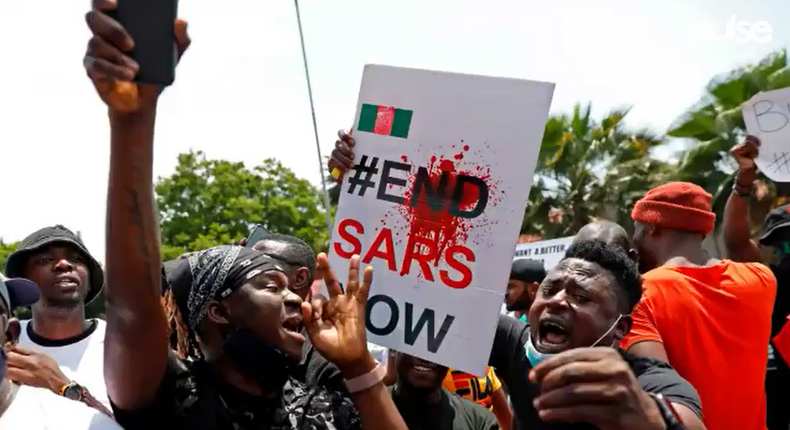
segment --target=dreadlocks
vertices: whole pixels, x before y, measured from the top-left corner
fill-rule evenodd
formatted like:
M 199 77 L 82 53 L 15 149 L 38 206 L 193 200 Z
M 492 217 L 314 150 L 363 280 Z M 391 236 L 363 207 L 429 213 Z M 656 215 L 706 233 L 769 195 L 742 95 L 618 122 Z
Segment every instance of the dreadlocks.
M 196 335 L 184 321 L 179 310 L 174 296 L 172 290 L 168 290 L 163 296 L 162 301 L 166 314 L 170 330 L 170 345 L 172 350 L 175 351 L 178 357 L 184 359 L 196 359 L 202 356 L 197 341 Z

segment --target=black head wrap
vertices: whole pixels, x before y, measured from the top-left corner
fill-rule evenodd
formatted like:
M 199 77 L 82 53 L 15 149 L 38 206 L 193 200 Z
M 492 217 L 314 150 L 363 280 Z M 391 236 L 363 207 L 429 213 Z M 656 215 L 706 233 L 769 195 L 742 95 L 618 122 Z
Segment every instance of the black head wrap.
M 209 303 L 213 300 L 220 300 L 226 297 L 256 275 L 273 270 L 283 271 L 282 267 L 276 261 L 260 252 L 245 247 L 228 245 L 212 248 L 194 254 L 167 273 L 180 312 L 183 319 L 194 332 L 206 316 Z

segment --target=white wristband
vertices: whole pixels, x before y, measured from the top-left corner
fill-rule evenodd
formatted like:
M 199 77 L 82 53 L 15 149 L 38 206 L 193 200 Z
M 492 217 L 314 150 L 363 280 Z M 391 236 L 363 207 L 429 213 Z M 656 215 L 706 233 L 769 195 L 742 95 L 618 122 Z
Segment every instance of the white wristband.
M 386 375 L 386 369 L 379 364 L 375 369 L 365 374 L 351 379 L 345 380 L 345 384 L 349 393 L 356 393 L 370 388 L 383 381 Z

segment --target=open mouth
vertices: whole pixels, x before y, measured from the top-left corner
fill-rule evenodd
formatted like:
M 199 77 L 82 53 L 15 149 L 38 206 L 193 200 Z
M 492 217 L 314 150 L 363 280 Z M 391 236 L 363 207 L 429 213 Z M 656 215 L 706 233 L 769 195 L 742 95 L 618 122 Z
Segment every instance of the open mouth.
M 300 333 L 302 329 L 302 317 L 291 317 L 282 322 L 282 327 L 287 331 L 296 333 Z
M 570 339 L 570 334 L 563 324 L 554 320 L 544 320 L 539 323 L 538 334 L 539 342 L 544 346 L 552 349 L 566 345 Z
M 79 281 L 77 278 L 70 276 L 62 276 L 57 278 L 54 284 L 57 287 L 63 289 L 73 289 L 79 287 Z

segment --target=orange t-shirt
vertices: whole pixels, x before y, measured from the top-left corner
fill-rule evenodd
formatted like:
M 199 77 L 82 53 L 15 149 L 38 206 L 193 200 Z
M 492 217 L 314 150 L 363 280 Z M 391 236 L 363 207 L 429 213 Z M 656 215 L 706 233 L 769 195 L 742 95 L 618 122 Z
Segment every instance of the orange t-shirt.
M 663 342 L 671 366 L 697 389 L 702 403 L 703 420 L 708 430 L 766 430 L 766 401 L 764 387 L 767 363 L 767 347 L 771 332 L 771 317 L 777 287 L 776 280 L 768 267 L 754 263 L 740 263 L 724 260 L 715 265 L 707 267 L 661 267 L 643 275 L 643 295 L 633 312 L 633 327 L 620 345 L 625 349 L 641 341 Z

